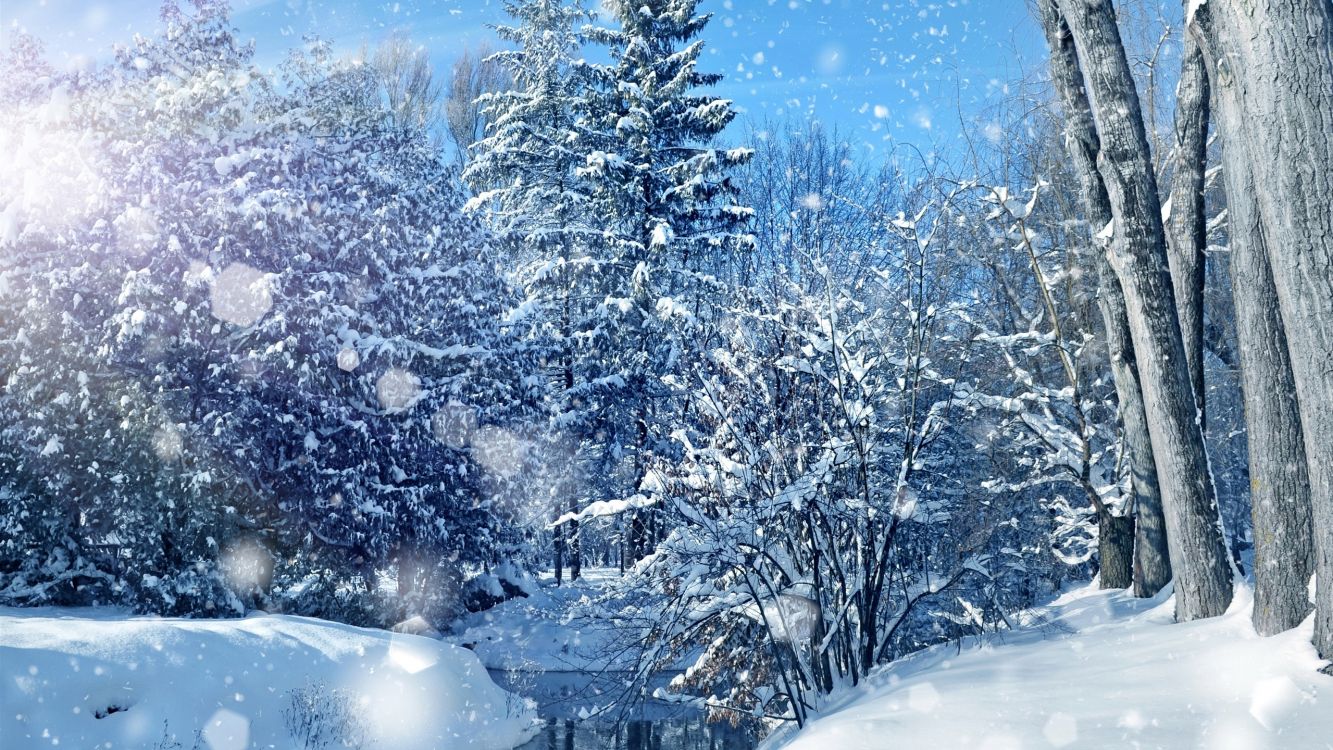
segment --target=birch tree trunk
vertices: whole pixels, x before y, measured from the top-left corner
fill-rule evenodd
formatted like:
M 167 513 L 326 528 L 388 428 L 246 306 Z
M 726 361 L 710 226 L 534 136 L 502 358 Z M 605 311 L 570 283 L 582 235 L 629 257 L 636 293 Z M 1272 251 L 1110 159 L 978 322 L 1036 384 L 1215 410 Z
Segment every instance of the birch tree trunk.
M 1187 35 L 1184 44 L 1181 75 L 1177 88 L 1174 129 L 1175 149 L 1175 164 L 1169 201 L 1169 259 L 1185 353 L 1202 427 L 1206 426 L 1203 356 L 1203 310 L 1207 233 L 1204 193 L 1207 162 L 1207 138 L 1210 117 L 1209 100 L 1209 84 L 1202 53 L 1192 37 Z
M 1171 563 L 1176 579 L 1176 616 L 1183 621 L 1223 614 L 1232 598 L 1231 575 L 1205 452 L 1174 298 L 1159 197 L 1140 106 L 1110 0 L 1058 0 L 1071 32 L 1091 98 L 1096 104 L 1093 113 L 1101 146 L 1098 165 L 1116 221 L 1109 260 L 1124 289 L 1164 508 Z
M 1314 643 L 1323 657 L 1333 659 L 1333 0 L 1210 0 L 1192 19 L 1191 28 L 1204 46 L 1220 101 L 1228 102 L 1218 122 L 1226 146 L 1242 146 L 1254 178 L 1254 194 L 1285 331 L 1299 407 L 1309 479 L 1317 581 Z
M 1135 531 L 1133 573 L 1135 596 L 1154 596 L 1172 577 L 1160 492 L 1123 290 L 1107 260 L 1105 248 L 1099 246 L 1096 261 L 1099 282 L 1098 305 L 1102 316 L 1132 478 L 1134 498 Z M 1039 0 L 1039 12 L 1051 52 L 1053 81 L 1064 111 L 1066 147 L 1079 180 L 1087 218 L 1094 236 L 1112 221 L 1111 205 L 1096 165 L 1100 147 L 1072 37 L 1055 0 Z

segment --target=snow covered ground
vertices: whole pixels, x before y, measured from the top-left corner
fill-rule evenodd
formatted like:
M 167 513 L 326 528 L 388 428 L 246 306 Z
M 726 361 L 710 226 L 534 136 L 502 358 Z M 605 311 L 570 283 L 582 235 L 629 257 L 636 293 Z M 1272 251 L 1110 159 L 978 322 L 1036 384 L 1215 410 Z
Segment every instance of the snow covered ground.
M 483 612 L 466 616 L 458 628 L 459 635 L 449 638 L 450 642 L 473 649 L 487 668 L 510 671 L 578 672 L 625 668 L 636 654 L 634 642 L 630 642 L 608 621 L 589 616 L 590 605 L 620 573 L 612 568 L 586 568 L 578 581 L 557 587 L 549 573 L 538 578 L 540 584 L 529 596 L 511 599 Z
M 308 618 L 262 615 L 233 620 L 192 620 L 134 617 L 115 609 L 0 609 L 0 744 L 6 750 L 55 747 L 208 750 L 343 748 L 398 750 L 446 748 L 507 749 L 520 744 L 535 731 L 532 705 L 494 685 L 474 653 L 428 638 L 363 629 Z
M 1250 590 L 1238 587 L 1236 601 L 1224 617 L 1181 624 L 1172 623 L 1172 599 L 1135 600 L 1124 593 L 1083 588 L 1067 593 L 1048 606 L 1024 614 L 1018 629 L 983 643 L 976 641 L 938 646 L 895 663 L 849 694 L 801 732 L 780 732 L 764 745 L 772 750 L 850 750 L 900 748 L 1013 750 L 1024 748 L 1207 748 L 1211 750 L 1299 750 L 1333 747 L 1333 678 L 1316 673 L 1323 664 L 1310 644 L 1313 622 L 1271 638 L 1259 638 L 1250 626 Z

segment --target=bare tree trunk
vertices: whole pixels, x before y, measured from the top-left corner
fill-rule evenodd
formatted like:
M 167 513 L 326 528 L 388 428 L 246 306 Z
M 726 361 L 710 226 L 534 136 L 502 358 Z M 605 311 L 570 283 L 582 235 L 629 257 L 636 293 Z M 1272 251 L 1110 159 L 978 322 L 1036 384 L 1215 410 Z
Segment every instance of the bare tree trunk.
M 1099 275 L 1101 279 L 1103 315 L 1106 321 L 1108 348 L 1119 401 L 1125 448 L 1128 454 L 1134 500 L 1134 523 L 1133 584 L 1135 597 L 1152 597 L 1173 578 L 1167 532 L 1155 460 L 1129 326 L 1123 291 L 1104 254 L 1099 260 Z
M 1252 616 L 1256 632 L 1266 636 L 1295 627 L 1309 614 L 1308 584 L 1314 565 L 1311 530 L 1310 489 L 1295 385 L 1275 287 L 1267 257 L 1266 243 L 1255 203 L 1255 184 L 1243 141 L 1225 144 L 1224 162 L 1231 233 L 1231 270 L 1247 428 L 1254 544 L 1255 603 Z M 1218 109 L 1236 106 L 1231 96 Z
M 421 570 L 420 563 L 414 552 L 405 547 L 398 554 L 398 565 L 396 586 L 398 599 L 400 604 L 406 604 L 408 599 L 417 593 L 418 580 Z
M 1285 330 L 1299 407 L 1309 478 L 1317 579 L 1314 643 L 1323 657 L 1333 658 L 1333 212 L 1333 1 L 1279 2 L 1275 0 L 1211 0 L 1194 15 L 1191 28 L 1203 45 L 1222 107 L 1219 125 L 1226 147 L 1243 147 L 1254 177 L 1254 195 Z
M 553 530 L 554 564 L 554 576 L 556 585 L 559 586 L 563 583 L 563 572 L 566 543 L 565 538 L 565 528 L 566 524 L 561 523 L 555 525 Z M 557 505 L 556 515 L 559 516 L 559 506 Z
M 1135 595 L 1148 597 L 1157 593 L 1172 577 L 1160 492 L 1123 291 L 1103 252 L 1098 252 L 1096 262 L 1099 279 L 1098 303 L 1103 320 L 1131 473 L 1136 521 L 1133 572 Z M 1073 41 L 1055 0 L 1040 0 L 1040 15 L 1051 51 L 1053 80 L 1064 109 L 1066 146 L 1080 182 L 1087 218 L 1094 235 L 1112 221 L 1110 201 L 1096 167 L 1100 147 Z
M 1223 538 L 1181 335 L 1169 269 L 1159 196 L 1137 94 L 1110 0 L 1058 0 L 1074 39 L 1091 98 L 1095 103 L 1094 116 L 1101 145 L 1098 166 L 1111 203 L 1115 224 L 1110 261 L 1124 288 L 1164 507 L 1171 562 L 1176 579 L 1176 616 L 1182 621 L 1223 614 L 1232 599 L 1231 572 Z
M 566 543 L 569 555 L 569 564 L 570 582 L 576 581 L 581 576 L 582 562 L 582 555 L 579 520 L 569 521 Z M 570 513 L 575 511 L 575 502 L 571 496 L 568 507 Z
M 1191 380 L 1198 408 L 1200 426 L 1206 426 L 1203 355 L 1203 310 L 1207 233 L 1204 194 L 1207 159 L 1207 139 L 1210 116 L 1208 79 L 1201 50 L 1188 35 L 1184 45 L 1181 76 L 1176 92 L 1175 135 L 1175 164 L 1170 193 L 1169 240 L 1169 258 L 1180 326 Z
M 1134 518 L 1127 516 L 1115 516 L 1108 514 L 1099 514 L 1100 588 L 1105 589 L 1123 589 L 1131 586 L 1132 555 L 1134 539 Z

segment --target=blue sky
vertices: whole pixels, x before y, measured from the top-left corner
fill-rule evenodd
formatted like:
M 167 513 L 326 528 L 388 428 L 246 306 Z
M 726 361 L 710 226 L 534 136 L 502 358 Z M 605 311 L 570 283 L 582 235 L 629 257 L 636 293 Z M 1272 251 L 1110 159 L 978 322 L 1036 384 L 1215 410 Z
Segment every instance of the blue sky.
M 969 121 L 979 116 L 1008 82 L 1041 69 L 1045 46 L 1023 0 L 703 0 L 699 10 L 715 14 L 706 32 L 705 68 L 727 75 L 717 90 L 757 123 L 810 113 L 870 151 L 882 151 L 902 143 L 945 150 L 958 138 L 960 112 Z M 462 48 L 494 39 L 487 25 L 505 20 L 499 0 L 235 0 L 235 20 L 242 36 L 255 39 L 261 65 L 273 65 L 306 34 L 315 33 L 350 51 L 375 41 L 400 28 L 429 49 L 438 67 L 445 70 Z M 55 59 L 99 58 L 116 42 L 157 28 L 157 0 L 2 0 L 0 8 L 5 36 L 20 27 L 42 38 Z

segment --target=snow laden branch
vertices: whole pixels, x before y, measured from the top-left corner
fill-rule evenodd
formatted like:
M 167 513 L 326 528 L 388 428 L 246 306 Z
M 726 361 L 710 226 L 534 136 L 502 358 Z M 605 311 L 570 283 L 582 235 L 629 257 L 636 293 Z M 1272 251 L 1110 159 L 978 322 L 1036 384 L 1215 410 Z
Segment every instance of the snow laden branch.
M 958 308 L 965 300 L 952 282 L 955 204 L 965 190 L 923 197 L 910 214 L 880 218 L 881 262 L 848 279 L 808 253 L 798 276 L 770 299 L 742 289 L 724 319 L 725 338 L 707 353 L 688 390 L 700 427 L 673 433 L 681 460 L 659 466 L 648 485 L 671 523 L 656 552 L 636 565 L 624 591 L 650 591 L 654 618 L 634 618 L 643 647 L 641 674 L 688 657 L 693 665 L 663 693 L 675 700 L 695 700 L 715 713 L 786 718 L 801 725 L 837 687 L 858 684 L 874 667 L 946 634 L 977 632 L 1000 621 L 995 581 L 1019 563 L 1020 554 L 1002 539 L 1014 529 L 996 518 L 1010 511 L 990 493 L 957 480 L 955 468 L 971 443 L 954 419 L 979 389 L 958 379 L 958 363 L 968 361 L 973 346 Z
M 1128 586 L 1130 551 L 1110 548 L 1106 545 L 1132 543 L 1132 535 L 1105 532 L 1128 522 L 1128 474 L 1117 435 L 1116 414 L 1110 386 L 1090 364 L 1095 340 L 1090 321 L 1080 316 L 1076 286 L 1065 282 L 1080 274 L 1079 243 L 1060 240 L 1065 219 L 1041 198 L 1051 187 L 1039 178 L 1022 198 L 1004 187 L 977 187 L 976 200 L 962 217 L 976 237 L 974 258 L 987 265 L 1016 304 L 1006 308 L 978 305 L 959 311 L 959 318 L 971 328 L 971 338 L 1006 376 L 965 394 L 969 405 L 994 415 L 996 433 L 1007 436 L 1020 459 L 1005 463 L 981 486 L 994 493 L 1035 492 L 1054 518 L 1052 548 L 1062 560 L 1076 565 L 1097 555 L 1100 537 L 1103 583 L 1119 587 Z

